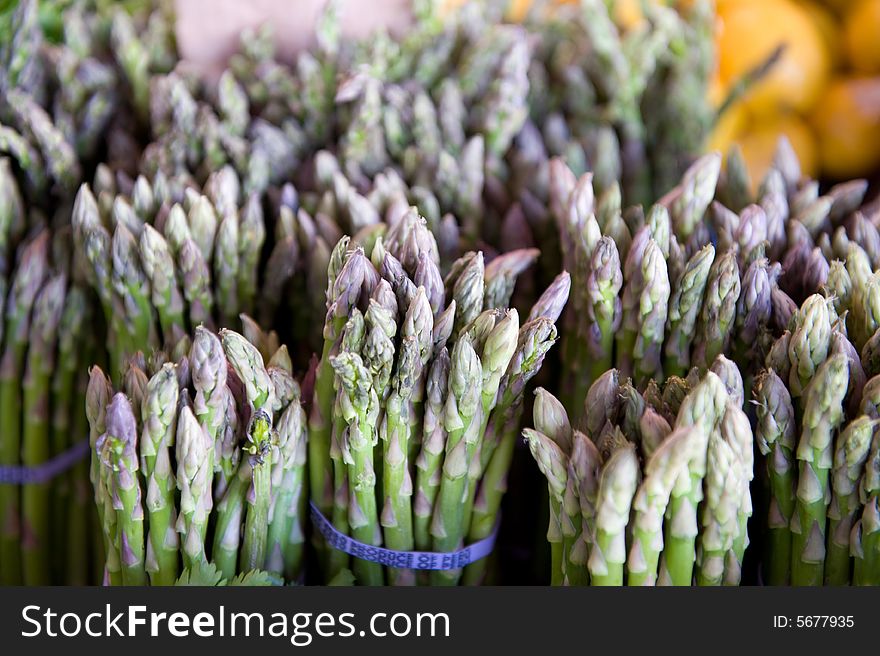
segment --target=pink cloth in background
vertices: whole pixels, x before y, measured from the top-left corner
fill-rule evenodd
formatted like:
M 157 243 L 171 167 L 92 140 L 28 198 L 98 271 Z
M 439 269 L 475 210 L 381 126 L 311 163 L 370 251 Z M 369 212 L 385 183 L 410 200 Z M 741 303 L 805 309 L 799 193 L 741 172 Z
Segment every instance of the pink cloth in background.
M 241 31 L 268 23 L 273 26 L 280 57 L 290 63 L 297 51 L 314 44 L 314 24 L 327 0 L 176 0 L 177 23 L 176 32 L 179 50 L 184 60 L 190 65 L 209 74 L 217 74 L 222 71 L 227 58 L 237 50 Z M 411 21 L 410 0 L 340 0 L 339 5 L 343 35 L 362 37 L 383 26 L 394 35 L 401 32 Z

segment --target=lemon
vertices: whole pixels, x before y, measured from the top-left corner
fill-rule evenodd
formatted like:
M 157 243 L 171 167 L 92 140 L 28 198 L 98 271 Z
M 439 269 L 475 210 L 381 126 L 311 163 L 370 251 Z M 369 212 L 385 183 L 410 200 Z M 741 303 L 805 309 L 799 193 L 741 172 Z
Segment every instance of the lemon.
M 835 79 L 827 88 L 820 103 L 811 116 L 811 121 L 815 129 L 823 173 L 833 178 L 848 178 L 860 176 L 880 165 L 880 77 L 870 78 L 858 78 L 851 77 Z
M 846 14 L 844 24 L 845 40 L 848 57 L 854 69 L 863 73 L 873 74 L 880 72 L 880 0 L 860 0 L 853 2 L 851 10 Z
M 753 185 L 758 185 L 771 165 L 780 136 L 785 135 L 790 142 L 801 163 L 801 168 L 804 174 L 814 177 L 818 172 L 817 148 L 815 138 L 808 124 L 795 114 L 784 114 L 770 120 L 763 118 L 742 129 L 736 140 L 740 145 Z
M 808 15 L 818 30 L 826 47 L 826 51 L 829 55 L 831 67 L 837 67 L 844 58 L 844 51 L 841 26 L 831 9 L 815 0 L 799 0 L 799 4 Z
M 718 8 L 721 26 L 718 42 L 720 76 L 725 83 L 732 84 L 767 59 L 777 47 L 784 45 L 785 49 L 780 59 L 765 77 L 750 89 L 745 99 L 751 113 L 758 115 L 772 114 L 781 109 L 808 110 L 814 105 L 829 75 L 830 59 L 820 32 L 805 9 L 789 0 L 762 0 L 750 2 L 722 3 Z

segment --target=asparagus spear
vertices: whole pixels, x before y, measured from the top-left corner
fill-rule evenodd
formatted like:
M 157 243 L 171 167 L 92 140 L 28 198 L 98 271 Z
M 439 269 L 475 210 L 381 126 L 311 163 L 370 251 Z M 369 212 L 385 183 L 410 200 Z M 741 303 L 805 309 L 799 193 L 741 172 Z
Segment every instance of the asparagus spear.
M 740 500 L 737 506 L 737 526 L 732 545 L 725 560 L 724 573 L 724 585 L 740 585 L 742 564 L 745 551 L 749 544 L 747 522 L 753 511 L 749 485 L 753 477 L 754 465 L 753 435 L 748 418 L 742 410 L 742 394 L 738 398 L 730 397 L 720 425 L 720 434 L 732 448 L 739 461 L 740 479 Z
M 441 482 L 431 526 L 434 551 L 451 552 L 459 547 L 466 528 L 462 525 L 464 504 L 467 498 L 467 474 L 477 447 L 480 418 L 482 382 L 483 373 L 480 359 L 475 351 L 469 334 L 462 334 L 456 342 L 452 352 L 449 380 L 449 387 L 444 410 L 444 427 L 448 434 L 442 471 Z M 457 581 L 457 573 L 441 572 L 432 573 L 432 584 L 438 585 Z
M 848 383 L 848 360 L 843 354 L 830 356 L 816 371 L 815 377 L 807 388 L 801 436 L 797 445 L 798 475 L 795 510 L 792 520 L 792 585 L 822 585 L 824 573 L 827 511 L 830 500 L 829 475 L 833 462 L 833 435 L 843 418 L 843 403 Z
M 807 387 L 816 376 L 818 369 L 826 359 L 830 347 L 831 331 L 831 323 L 826 298 L 816 294 L 806 299 L 796 317 L 796 326 L 789 343 L 789 359 L 791 363 L 791 370 L 789 385 L 793 398 L 798 398 L 804 395 Z
M 144 517 L 141 488 L 138 477 L 137 436 L 136 420 L 130 403 L 124 394 L 117 392 L 106 411 L 106 432 L 98 439 L 96 446 L 104 472 L 110 503 L 108 508 L 115 516 L 115 527 L 105 523 L 105 529 L 111 536 L 121 564 L 121 582 L 125 585 L 146 585 L 146 575 L 144 564 Z
M 383 441 L 383 491 L 384 503 L 381 516 L 385 542 L 390 548 L 405 551 L 412 550 L 414 543 L 411 506 L 412 484 L 409 473 L 408 456 L 411 449 L 410 442 L 421 419 L 414 407 L 413 398 L 414 388 L 421 384 L 423 368 L 431 355 L 433 336 L 433 317 L 430 304 L 422 286 L 418 290 L 407 312 L 401 328 L 401 346 L 390 394 L 380 428 L 380 436 Z M 388 572 L 392 583 L 400 585 L 414 582 L 411 572 L 393 569 Z
M 346 351 L 331 357 L 330 361 L 339 382 L 339 387 L 342 416 L 347 425 L 342 436 L 342 456 L 347 468 L 349 483 L 349 523 L 354 537 L 364 543 L 378 546 L 381 542 L 381 533 L 375 495 L 376 476 L 373 463 L 373 451 L 378 441 L 376 423 L 379 410 L 378 396 L 372 384 L 372 378 L 358 353 Z M 356 560 L 354 569 L 359 581 L 366 585 L 381 585 L 383 581 L 381 565 L 363 560 Z
M 191 569 L 207 559 L 204 543 L 208 525 L 208 520 L 213 504 L 211 493 L 211 483 L 213 472 L 213 445 L 202 429 L 189 406 L 185 406 L 180 409 L 176 433 L 177 487 L 180 492 L 180 505 L 176 528 L 181 537 L 182 553 L 185 568 Z
M 49 279 L 34 302 L 30 339 L 25 374 L 22 384 L 22 412 L 23 416 L 22 449 L 22 461 L 25 466 L 36 467 L 47 461 L 51 453 L 49 426 L 50 388 L 52 373 L 55 366 L 55 352 L 57 331 L 63 310 L 67 283 L 63 274 Z M 50 547 L 51 517 L 50 507 L 51 489 L 48 482 L 24 486 L 22 493 L 22 570 L 24 585 L 48 585 L 51 577 Z
M 610 369 L 613 358 L 614 335 L 621 322 L 621 302 L 618 296 L 624 283 L 617 246 L 610 237 L 601 237 L 592 255 L 589 276 L 586 281 L 587 311 L 590 324 L 587 337 L 588 351 L 591 363 L 590 381 L 595 381 L 606 371 Z
M 560 513 L 567 482 L 568 457 L 555 441 L 537 430 L 526 428 L 523 432 L 523 436 L 526 440 L 539 468 L 547 479 L 550 498 L 550 522 L 547 535 L 554 558 L 554 563 L 551 572 L 551 585 L 562 585 L 565 573 L 562 567 L 561 550 L 562 537 Z
M 863 506 L 861 517 L 853 528 L 851 539 L 852 552 L 855 557 L 853 580 L 854 585 L 878 585 L 880 581 L 880 533 L 880 503 L 878 499 L 880 495 L 880 439 L 875 435 L 872 441 L 870 453 L 866 462 L 859 493 Z
M 768 542 L 765 574 L 770 585 L 787 585 L 790 579 L 791 567 L 791 543 L 792 537 L 790 525 L 795 503 L 795 469 L 794 454 L 796 431 L 796 417 L 789 392 L 783 381 L 773 369 L 766 369 L 757 376 L 753 388 L 753 395 L 757 414 L 756 440 L 761 453 L 765 456 L 770 490 L 767 524 L 768 530 Z
M 309 421 L 309 479 L 312 498 L 322 513 L 329 514 L 333 504 L 333 476 L 330 459 L 331 412 L 335 396 L 333 387 L 334 375 L 329 359 L 333 355 L 350 311 L 358 302 L 368 262 L 361 250 L 348 255 L 348 238 L 343 238 L 333 250 L 329 272 L 327 299 L 327 317 L 324 327 L 324 341 L 323 350 L 316 374 L 313 400 Z
M 224 324 L 228 325 L 238 316 L 242 309 L 239 303 L 238 294 L 238 282 L 240 263 L 240 255 L 238 250 L 239 236 L 239 221 L 235 213 L 228 213 L 221 219 L 216 235 L 214 248 L 213 275 L 216 286 L 215 292 L 220 316 Z
M 687 474 L 676 481 L 666 513 L 664 529 L 664 550 L 662 555 L 658 582 L 662 585 L 691 585 L 695 556 L 695 541 L 697 537 L 697 508 L 703 496 L 702 482 L 706 469 L 707 447 L 695 449 L 695 456 L 689 461 Z M 721 419 L 728 397 L 722 382 L 714 373 L 708 372 L 701 382 L 692 390 L 684 400 L 677 416 L 675 428 L 694 426 L 699 429 L 698 434 L 705 445 Z
M 596 533 L 595 542 L 591 551 L 588 564 L 590 572 L 591 584 L 601 586 L 623 586 L 626 557 L 625 535 L 630 513 L 631 506 L 639 484 L 640 472 L 638 460 L 634 445 L 624 440 L 623 444 L 614 450 L 610 457 L 602 467 L 596 504 Z
M 0 463 L 7 465 L 18 465 L 20 456 L 22 419 L 20 414 L 21 402 L 21 380 L 23 375 L 31 322 L 31 311 L 38 292 L 47 276 L 49 235 L 45 230 L 23 249 L 16 276 L 12 283 L 6 303 L 5 320 L 5 346 L 0 367 L 0 417 L 3 439 L 0 443 Z M 21 537 L 19 515 L 20 490 L 15 485 L 0 485 L 0 584 L 15 585 L 22 581 Z
M 251 414 L 247 432 L 247 443 L 244 448 L 252 473 L 251 487 L 247 491 L 244 532 L 239 569 L 245 572 L 261 568 L 265 562 L 268 532 L 268 518 L 271 499 L 271 481 L 273 428 L 271 410 L 274 403 L 274 387 L 265 368 L 260 352 L 241 335 L 226 329 L 220 331 L 221 342 L 230 365 L 244 385 L 248 404 Z M 213 444 L 209 444 L 209 450 L 213 455 Z
M 706 488 L 702 519 L 702 530 L 699 538 L 700 542 L 697 554 L 697 571 L 696 578 L 698 585 L 721 585 L 724 576 L 727 554 L 732 549 L 738 530 L 738 514 L 744 489 L 747 491 L 742 464 L 735 450 L 722 436 L 719 432 L 713 432 L 709 439 L 707 461 Z
M 55 456 L 84 439 L 89 427 L 84 412 L 86 378 L 78 374 L 82 363 L 87 361 L 91 345 L 85 336 L 86 324 L 90 314 L 90 306 L 82 289 L 74 285 L 68 291 L 58 333 L 58 362 L 52 384 L 52 448 Z M 59 571 L 64 573 L 64 583 L 82 585 L 89 583 L 89 549 L 88 516 L 93 506 L 88 501 L 87 463 L 80 461 L 74 466 L 68 476 L 63 475 L 57 479 L 51 509 L 53 516 L 53 541 L 66 540 L 68 548 L 58 565 Z
M 566 526 L 571 529 L 563 532 L 569 534 L 569 546 L 562 555 L 565 569 L 564 585 L 586 585 L 589 578 L 587 566 L 594 539 L 592 528 L 595 520 L 597 495 L 599 487 L 600 454 L 592 442 L 582 431 L 573 432 L 571 456 L 569 457 L 566 487 L 563 497 L 562 511 L 566 514 Z
M 519 315 L 515 309 L 508 309 L 496 322 L 492 330 L 487 336 L 480 355 L 483 370 L 481 394 L 480 422 L 478 426 L 478 443 L 474 452 L 479 456 L 471 462 L 468 474 L 468 485 L 467 502 L 464 508 L 462 523 L 462 529 L 466 535 L 470 526 L 472 510 L 478 483 L 483 474 L 485 466 L 492 454 L 494 443 L 487 443 L 485 439 L 486 430 L 497 401 L 502 379 L 517 348 L 519 328 Z M 483 455 L 485 449 L 487 454 Z
M 716 356 L 726 350 L 735 318 L 737 301 L 741 290 L 740 279 L 735 252 L 731 250 L 722 254 L 715 260 L 710 269 L 698 325 L 694 350 L 694 363 L 704 366 L 709 366 Z
M 110 381 L 98 367 L 94 365 L 89 372 L 89 382 L 86 395 L 86 412 L 90 429 L 89 437 L 91 450 L 90 477 L 99 518 L 105 556 L 104 570 L 102 574 L 111 585 L 117 585 L 121 583 L 119 552 L 115 544 L 115 526 L 116 518 L 110 502 L 110 494 L 97 446 L 98 439 L 106 432 L 106 410 L 113 393 Z
M 703 446 L 696 427 L 678 428 L 664 440 L 650 458 L 645 469 L 645 474 L 633 501 L 633 537 L 627 560 L 627 585 L 655 585 L 660 555 L 663 550 L 663 515 L 675 485 L 686 471 L 689 461 L 696 456 L 695 450 Z
M 293 399 L 283 412 L 277 423 L 279 447 L 278 456 L 273 459 L 273 499 L 270 514 L 266 569 L 281 574 L 288 580 L 296 580 L 301 574 L 303 562 L 304 530 L 304 521 L 306 509 L 305 474 L 307 438 L 305 414 L 300 404 L 299 390 L 297 389 Z
M 142 415 L 143 430 L 140 442 L 141 470 L 146 483 L 146 507 L 149 526 L 146 555 L 146 569 L 152 585 L 172 585 L 177 579 L 179 567 L 178 559 L 179 539 L 175 526 L 177 519 L 175 495 L 177 487 L 171 460 L 172 449 L 175 445 L 179 391 L 175 365 L 167 362 L 150 380 L 147 386 L 141 411 Z
M 710 243 L 692 256 L 688 262 L 680 278 L 674 285 L 674 292 L 670 300 L 668 326 L 667 331 L 669 335 L 666 348 L 665 368 L 669 375 L 675 374 L 684 375 L 690 366 L 690 352 L 695 333 L 699 313 L 703 303 L 703 298 L 709 276 L 715 257 L 715 249 Z
M 829 519 L 825 565 L 825 585 L 847 585 L 850 581 L 851 566 L 850 553 L 850 536 L 859 508 L 859 487 L 877 425 L 877 421 L 866 416 L 860 416 L 848 424 L 837 438 L 836 442 L 831 480 L 832 496 L 828 512 Z
M 129 354 L 159 345 L 153 319 L 153 308 L 150 303 L 147 279 L 141 265 L 135 238 L 122 222 L 116 224 L 112 242 L 112 268 L 111 282 L 115 293 L 121 299 L 123 314 L 121 318 L 125 332 L 124 337 Z
M 239 264 L 237 285 L 239 302 L 239 309 L 248 314 L 252 314 L 258 286 L 258 268 L 263 245 L 266 237 L 265 222 L 259 196 L 253 193 L 241 210 L 239 228 Z
M 426 385 L 427 398 L 424 415 L 422 448 L 415 462 L 416 472 L 416 487 L 413 505 L 414 543 L 417 549 L 423 551 L 431 548 L 430 523 L 434 504 L 441 480 L 441 470 L 447 435 L 443 420 L 443 410 L 447 398 L 450 367 L 450 356 L 447 348 L 443 347 L 431 363 Z
M 204 327 L 200 326 L 195 329 L 195 334 L 189 356 L 191 363 L 191 376 L 196 395 L 193 401 L 194 414 L 211 443 L 214 451 L 214 486 L 218 497 L 222 498 L 222 492 L 234 473 L 233 455 L 224 451 L 223 439 L 225 435 L 224 425 L 227 412 L 229 391 L 227 385 L 227 364 L 219 338 Z
M 661 358 L 664 330 L 670 293 L 670 288 L 665 258 L 657 245 L 652 238 L 646 246 L 643 258 L 641 275 L 644 283 L 639 299 L 639 310 L 638 331 L 633 352 L 635 363 L 634 369 L 637 381 L 644 381 L 661 375 Z
M 150 225 L 146 224 L 139 240 L 141 262 L 146 278 L 149 282 L 151 293 L 150 300 L 158 316 L 164 342 L 168 343 L 180 331 L 185 329 L 183 297 L 176 279 L 174 261 L 164 237 Z

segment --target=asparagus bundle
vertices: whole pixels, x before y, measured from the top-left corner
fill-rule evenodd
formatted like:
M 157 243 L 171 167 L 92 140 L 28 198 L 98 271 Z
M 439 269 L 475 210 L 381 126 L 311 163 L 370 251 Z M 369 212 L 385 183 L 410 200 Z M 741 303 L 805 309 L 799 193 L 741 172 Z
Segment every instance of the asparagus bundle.
M 820 197 L 818 182 L 804 178 L 790 145 L 783 137 L 778 145 L 773 165 L 754 197 L 738 149 L 730 151 L 723 172 L 721 155 L 713 152 L 697 160 L 684 174 L 680 183 L 646 212 L 639 206 L 621 209 L 619 191 L 615 185 L 596 197 L 594 173 L 579 177 L 560 159 L 550 164 L 550 207 L 557 224 L 564 268 L 571 272 L 575 293 L 566 315 L 562 349 L 569 374 L 562 394 L 567 408 L 576 409 L 591 383 L 606 370 L 614 366 L 641 384 L 673 375 L 682 376 L 693 366 L 708 367 L 718 354 L 726 354 L 743 369 L 747 383 L 762 364 L 774 342 L 788 327 L 798 303 L 821 291 L 834 300 L 833 311 L 845 318 L 855 346 L 870 369 L 875 345 L 869 341 L 878 327 L 870 305 L 874 260 L 880 242 L 874 205 L 862 206 L 868 183 L 858 180 L 838 185 Z M 805 384 L 811 373 L 805 369 L 801 377 Z
M 173 18 L 165 2 L 161 8 L 118 2 L 114 7 L 100 2 L 65 3 L 48 11 L 35 0 L 21 0 L 0 21 L 4 34 L 0 48 L 0 136 L 0 149 L 15 160 L 20 172 L 23 191 L 30 203 L 54 213 L 57 203 L 69 203 L 84 175 L 103 156 L 117 169 L 135 171 L 143 139 L 138 133 L 138 122 L 147 106 L 150 76 L 168 71 L 176 59 L 173 37 Z
M 495 526 L 518 427 L 525 385 L 537 372 L 556 337 L 555 323 L 568 297 L 569 281 L 564 275 L 543 294 L 522 326 L 517 311 L 508 306 L 521 267 L 512 263 L 530 254 L 515 251 L 484 264 L 482 252 L 469 252 L 454 263 L 444 282 L 440 273 L 437 244 L 425 221 L 413 207 L 371 245 L 342 238 L 331 255 L 323 354 L 317 367 L 310 421 L 309 452 L 312 501 L 338 531 L 368 545 L 406 552 L 415 550 L 453 553 L 467 543 L 488 537 Z M 406 586 L 417 582 L 416 572 L 407 568 L 383 568 L 377 563 L 356 557 L 351 566 L 358 582 L 371 585 L 387 582 Z M 325 577 L 331 578 L 347 565 L 347 554 L 325 550 Z M 452 568 L 431 573 L 431 584 L 456 584 L 463 574 L 461 565 L 453 562 Z M 484 563 L 469 565 L 467 582 L 479 582 L 484 572 Z
M 752 431 L 742 405 L 742 382 L 736 366 L 721 355 L 702 379 L 695 368 L 686 380 L 671 377 L 662 391 L 656 385 L 641 393 L 627 380 L 621 384 L 619 371 L 610 369 L 592 385 L 585 399 L 585 431 L 573 427 L 562 404 L 546 390 L 538 389 L 533 413 L 535 428 L 523 432 L 540 470 L 546 476 L 550 493 L 550 524 L 547 535 L 553 557 L 551 583 L 558 585 L 707 585 L 738 585 L 741 579 L 741 563 L 749 540 L 746 522 L 751 513 Z
M 816 585 L 876 584 L 870 573 L 878 551 L 865 536 L 865 525 L 871 527 L 873 454 L 876 449 L 878 415 L 874 405 L 878 379 L 866 380 L 871 361 L 861 358 L 847 331 L 848 315 L 837 315 L 836 304 L 841 300 L 826 289 L 827 296 L 811 295 L 793 316 L 789 330 L 777 341 L 755 383 L 754 394 L 758 417 L 757 442 L 766 459 L 770 496 L 767 524 L 770 535 L 765 575 L 769 584 Z M 865 282 L 856 283 L 862 294 Z
M 192 584 L 215 585 L 222 581 L 255 584 L 298 580 L 303 572 L 306 424 L 299 385 L 293 376 L 286 347 L 280 347 L 266 360 L 260 352 L 269 337 L 253 326 L 254 344 L 238 333 L 223 329 L 218 336 L 201 326 L 169 352 L 156 351 L 146 364 L 141 356 L 129 360 L 121 391 L 114 392 L 110 381 L 97 365 L 91 368 L 86 408 L 93 438 L 92 480 L 106 548 L 105 579 L 109 584 L 152 585 Z
M 36 212 L 28 215 L 29 209 L 9 161 L 3 157 L 0 161 L 0 320 L 0 418 L 3 422 L 0 441 L 0 463 L 21 473 L 0 483 L 0 580 L 7 584 L 85 583 L 96 580 L 89 574 L 89 547 L 88 504 L 82 493 L 88 484 L 83 467 L 71 470 L 70 463 L 86 435 L 81 411 L 84 390 L 76 375 L 91 349 L 100 354 L 97 344 L 100 335 L 90 336 L 83 329 L 93 307 L 83 288 L 65 245 L 69 233 L 62 229 L 52 230 L 34 221 Z M 52 545 L 65 543 L 70 547 L 70 559 Z

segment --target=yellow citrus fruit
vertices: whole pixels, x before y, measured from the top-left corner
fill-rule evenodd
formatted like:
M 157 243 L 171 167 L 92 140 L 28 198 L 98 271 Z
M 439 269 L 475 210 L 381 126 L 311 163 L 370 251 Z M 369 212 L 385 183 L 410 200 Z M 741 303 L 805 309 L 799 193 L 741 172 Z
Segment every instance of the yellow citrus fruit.
M 842 14 L 852 6 L 856 0 L 822 0 L 822 4 L 837 13 Z
M 852 66 L 858 71 L 862 73 L 872 74 L 880 72 L 880 0 L 860 0 L 852 2 L 852 7 L 845 17 L 845 38 L 847 53 Z
M 780 135 L 785 135 L 791 143 L 800 161 L 803 173 L 812 177 L 818 173 L 817 149 L 815 139 L 810 128 L 801 118 L 793 114 L 778 115 L 775 120 L 763 119 L 756 121 L 744 128 L 736 139 L 740 146 L 753 184 L 757 186 L 763 178 L 772 163 Z
M 644 19 L 639 0 L 619 0 L 613 4 L 612 15 L 617 25 L 626 30 L 632 29 L 637 27 L 642 23 Z
M 832 11 L 825 5 L 816 0 L 799 0 L 799 4 L 809 16 L 818 30 L 826 47 L 826 51 L 829 55 L 831 67 L 835 67 L 841 62 L 843 55 L 842 30 L 837 18 Z
M 870 78 L 837 78 L 826 88 L 821 101 L 810 117 L 816 133 L 823 173 L 834 178 L 849 178 L 867 174 L 880 165 L 880 77 Z
M 772 114 L 780 109 L 807 110 L 814 105 L 829 73 L 830 63 L 821 34 L 805 10 L 790 0 L 763 0 L 754 2 L 725 3 L 718 7 L 721 26 L 718 42 L 720 74 L 724 82 L 732 84 L 765 61 L 780 46 L 786 46 L 782 56 L 764 78 L 752 87 L 745 98 L 751 112 L 756 115 Z

